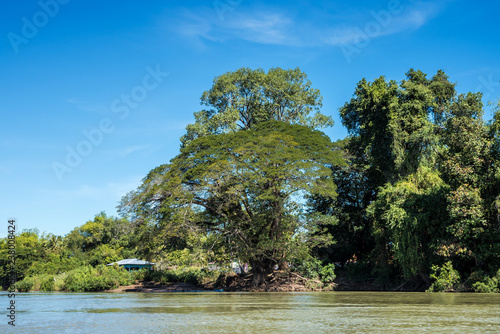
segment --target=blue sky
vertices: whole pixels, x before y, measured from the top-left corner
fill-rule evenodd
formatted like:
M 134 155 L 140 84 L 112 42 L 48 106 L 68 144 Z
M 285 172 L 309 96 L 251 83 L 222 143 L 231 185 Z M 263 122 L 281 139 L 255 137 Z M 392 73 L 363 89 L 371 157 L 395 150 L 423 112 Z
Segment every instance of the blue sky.
M 499 3 L 494 1 L 485 4 L 463 0 L 411 1 L 250 1 L 246 0 L 164 1 L 25 0 L 4 2 L 0 6 L 1 127 L 0 144 L 0 216 L 4 223 L 0 230 L 0 238 L 7 235 L 7 219 L 16 217 L 18 229 L 37 228 L 42 232 L 64 235 L 104 211 L 109 215 L 116 215 L 116 206 L 123 195 L 136 188 L 149 170 L 168 161 L 178 153 L 179 141 L 187 124 L 194 121 L 193 113 L 202 109 L 199 102 L 202 92 L 209 89 L 215 76 L 244 67 L 268 69 L 272 67 L 301 68 L 324 97 L 323 113 L 333 115 L 336 125 L 325 131 L 333 140 L 344 138 L 347 134 L 338 117 L 338 108 L 351 98 L 356 84 L 363 77 L 372 80 L 381 75 L 400 81 L 409 68 L 419 69 L 431 76 L 439 69 L 443 69 L 457 85 L 458 92 L 483 91 L 485 102 L 500 97 L 500 36 L 498 27 Z

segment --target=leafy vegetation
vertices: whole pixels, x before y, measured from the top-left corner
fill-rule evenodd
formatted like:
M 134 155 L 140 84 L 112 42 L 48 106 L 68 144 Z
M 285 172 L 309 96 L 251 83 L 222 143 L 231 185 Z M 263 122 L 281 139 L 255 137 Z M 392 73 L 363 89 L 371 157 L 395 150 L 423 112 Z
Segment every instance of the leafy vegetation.
M 201 101 L 205 109 L 195 113 L 195 123 L 187 126 L 179 154 L 169 162 L 152 169 L 139 187 L 123 197 L 119 207 L 120 219 L 101 213 L 63 237 L 27 229 L 16 236 L 18 291 L 95 291 L 108 289 L 140 279 L 167 282 L 177 281 L 199 284 L 215 281 L 235 263 L 248 266 L 253 287 L 264 284 L 274 270 L 297 272 L 316 288 L 329 284 L 341 273 L 352 281 L 373 283 L 384 289 L 403 287 L 410 290 L 499 292 L 500 282 L 500 103 L 495 103 L 493 120 L 485 122 L 481 93 L 458 94 L 446 74 L 441 70 L 429 79 L 424 72 L 411 69 L 401 83 L 380 77 L 371 82 L 363 78 L 355 88 L 353 98 L 339 109 L 341 119 L 350 136 L 334 143 L 319 129 L 333 125 L 332 117 L 321 113 L 322 97 L 300 69 L 284 70 L 276 67 L 267 71 L 244 68 L 215 77 L 213 87 L 202 94 Z M 104 265 L 124 258 L 139 258 L 156 262 L 158 271 L 130 273 Z M 7 287 L 7 239 L 0 241 L 0 277 L 3 289 Z
M 432 270 L 431 277 L 434 281 L 427 291 L 431 292 L 452 291 L 459 290 L 458 285 L 460 281 L 460 276 L 458 272 L 453 268 L 451 261 L 447 261 L 442 267 L 438 267 L 437 265 L 433 265 Z
M 98 265 L 97 267 L 87 266 L 80 267 L 63 274 L 54 276 L 45 274 L 26 277 L 22 280 L 16 283 L 16 289 L 21 292 L 27 292 L 32 290 L 39 291 L 61 291 L 78 292 L 101 291 L 116 288 L 122 285 L 128 285 L 135 282 L 135 276 L 131 273 L 122 268 L 115 268 L 111 266 Z
M 145 274 L 144 279 L 157 282 L 164 284 L 170 282 L 181 282 L 188 283 L 196 285 L 201 285 L 215 282 L 219 277 L 220 275 L 225 273 L 227 271 L 221 270 L 209 270 L 208 268 L 192 267 L 183 267 L 179 268 L 155 271 L 150 271 Z
M 488 123 L 483 120 L 483 107 L 480 93 L 457 94 L 454 86 L 443 71 L 438 71 L 430 80 L 422 71 L 410 70 L 402 82 L 388 81 L 381 77 L 370 83 L 364 79 L 357 84 L 354 97 L 340 109 L 342 121 L 351 134 L 345 146 L 351 170 L 356 172 L 348 183 L 356 188 L 347 192 L 357 199 L 358 216 L 353 216 L 347 204 L 318 198 L 313 200 L 313 208 L 330 212 L 340 218 L 339 225 L 364 224 L 359 230 L 371 232 L 364 235 L 369 247 L 355 250 L 358 261 L 371 264 L 373 275 L 386 282 L 420 279 L 433 291 L 443 291 L 456 288 L 464 277 L 467 282 L 473 273 L 482 272 L 484 276 L 494 275 L 500 266 L 498 198 L 499 194 L 498 145 L 498 109 L 493 121 Z M 333 255 L 333 261 L 341 260 Z

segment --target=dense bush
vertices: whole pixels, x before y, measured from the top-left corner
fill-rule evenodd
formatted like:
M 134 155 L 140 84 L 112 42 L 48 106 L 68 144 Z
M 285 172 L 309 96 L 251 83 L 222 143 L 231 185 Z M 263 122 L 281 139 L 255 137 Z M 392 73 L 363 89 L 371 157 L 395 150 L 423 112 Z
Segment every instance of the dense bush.
M 102 265 L 100 265 L 94 268 L 90 266 L 82 267 L 72 271 L 68 272 L 67 276 L 64 278 L 65 290 L 73 292 L 100 291 L 116 288 L 121 285 L 128 285 L 134 282 L 133 276 L 123 268 L 109 267 Z
M 16 282 L 15 286 L 18 292 L 27 292 L 32 290 L 33 288 L 34 283 L 33 278 L 29 277 L 27 277 L 20 281 Z
M 484 275 L 477 275 L 479 276 L 476 282 L 472 284 L 472 287 L 475 292 L 488 293 L 494 293 L 492 292 L 498 293 L 500 290 L 500 270 L 498 270 L 495 276 L 491 277 L 489 277 L 483 274 Z
M 83 262 L 73 257 L 68 258 L 54 254 L 49 254 L 46 259 L 41 260 L 33 262 L 32 264 L 26 272 L 26 276 L 34 276 L 46 274 L 56 275 L 65 272 L 72 270 L 84 265 Z
M 193 267 L 184 267 L 182 268 L 170 269 L 158 271 L 150 271 L 145 273 L 144 279 L 158 282 L 163 284 L 169 282 L 181 282 L 199 285 L 205 284 L 211 282 L 215 282 L 221 273 L 221 271 L 217 270 L 212 271 L 205 268 Z
M 326 283 L 333 282 L 336 276 L 334 272 L 335 266 L 333 263 L 331 263 L 322 267 L 320 271 L 320 277 L 322 282 Z
M 36 291 L 67 291 L 74 292 L 101 291 L 116 288 L 121 285 L 127 285 L 132 284 L 135 280 L 135 276 L 122 268 L 112 267 L 108 267 L 100 265 L 96 267 L 86 266 L 75 269 L 61 275 L 56 276 L 50 275 L 43 275 L 27 277 L 21 281 L 16 283 L 16 287 L 19 292 Z
M 130 273 L 132 276 L 134 281 L 140 281 L 145 280 L 148 273 L 153 272 L 149 269 L 147 268 L 143 268 L 139 270 L 130 271 Z
M 451 261 L 447 261 L 442 267 L 435 265 L 432 266 L 432 271 L 431 277 L 434 281 L 427 291 L 430 292 L 441 292 L 458 290 L 458 285 L 460 281 L 460 276 L 457 270 L 453 268 Z
M 296 271 L 303 275 L 307 278 L 312 279 L 318 279 L 325 283 L 329 283 L 333 281 L 336 276 L 334 271 L 335 267 L 334 263 L 330 263 L 323 266 L 323 262 L 316 258 L 310 257 L 310 258 L 294 266 Z
M 32 276 L 26 277 L 22 280 L 16 283 L 16 289 L 20 292 L 27 292 L 32 290 L 37 291 L 54 291 L 54 277 L 51 275 L 40 275 L 38 276 Z
M 41 277 L 40 278 L 40 283 L 39 290 L 42 291 L 54 291 L 55 284 L 55 280 L 53 275 L 46 275 Z

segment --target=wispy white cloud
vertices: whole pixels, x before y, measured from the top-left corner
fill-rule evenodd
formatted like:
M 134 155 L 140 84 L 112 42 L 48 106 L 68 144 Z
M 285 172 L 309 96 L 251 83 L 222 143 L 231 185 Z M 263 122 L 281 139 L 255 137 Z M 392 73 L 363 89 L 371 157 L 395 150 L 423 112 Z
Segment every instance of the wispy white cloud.
M 143 155 L 148 155 L 153 153 L 161 149 L 161 146 L 145 145 L 133 145 L 128 147 L 120 148 L 115 150 L 111 153 L 113 156 L 117 156 L 121 158 L 123 158 L 135 153 L 140 153 Z
M 366 34 L 365 30 L 368 25 L 372 27 L 377 25 L 375 33 L 369 34 L 371 39 L 420 28 L 438 15 L 444 6 L 444 1 L 412 1 L 408 2 L 402 2 L 397 11 L 391 11 L 387 8 L 368 8 L 364 11 L 356 10 L 356 16 L 349 7 L 341 9 L 344 12 L 327 13 L 322 17 L 315 17 L 315 21 L 306 20 L 310 17 L 303 13 L 293 14 L 285 9 L 279 10 L 268 8 L 261 9 L 242 8 L 224 16 L 222 21 L 213 9 L 205 8 L 187 11 L 181 14 L 174 28 L 182 35 L 202 43 L 203 41 L 224 42 L 231 40 L 243 40 L 263 44 L 294 46 L 312 46 L 335 45 L 350 43 L 356 43 L 359 39 L 360 31 Z M 375 15 L 382 12 L 389 13 L 389 17 L 384 15 L 383 20 Z
M 81 100 L 77 98 L 69 98 L 65 101 L 69 104 L 74 106 L 78 109 L 82 111 L 91 112 L 104 112 L 108 111 L 106 108 L 101 105 L 97 104 L 90 104 Z
M 439 6 L 435 5 L 417 5 L 412 7 L 409 6 L 401 8 L 401 13 L 391 13 L 385 10 L 383 15 L 377 15 L 381 12 L 370 11 L 370 16 L 364 18 L 364 20 L 354 24 L 345 24 L 339 27 L 333 27 L 325 36 L 322 40 L 326 43 L 331 45 L 352 44 L 356 44 L 364 41 L 367 39 L 373 39 L 396 34 L 417 29 L 424 25 L 438 14 L 440 10 Z
M 183 36 L 196 39 L 203 39 L 216 42 L 223 42 L 232 39 L 240 39 L 263 44 L 294 44 L 293 39 L 289 32 L 293 24 L 293 20 L 283 14 L 275 13 L 270 13 L 266 11 L 241 14 L 236 13 L 222 20 L 205 8 L 197 12 L 191 10 L 183 14 L 176 27 L 177 31 Z
M 431 8 L 429 8 L 422 10 L 416 9 L 408 11 L 408 13 L 403 19 L 397 20 L 399 24 L 399 30 L 405 30 L 408 28 L 418 28 L 426 24 L 428 20 L 434 17 L 435 13 Z
M 268 44 L 294 44 L 295 42 L 288 32 L 294 23 L 292 19 L 281 14 L 269 14 L 259 13 L 259 15 L 252 17 L 248 17 L 242 16 L 237 19 L 229 20 L 228 28 L 233 30 L 238 37 L 247 40 L 259 43 Z

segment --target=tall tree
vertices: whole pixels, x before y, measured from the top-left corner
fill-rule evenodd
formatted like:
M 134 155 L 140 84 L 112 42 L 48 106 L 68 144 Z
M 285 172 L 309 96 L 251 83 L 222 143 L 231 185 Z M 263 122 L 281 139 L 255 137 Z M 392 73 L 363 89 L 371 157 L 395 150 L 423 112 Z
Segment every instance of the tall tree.
M 157 167 L 150 172 L 137 191 L 132 192 L 122 199 L 121 209 L 123 213 L 132 215 L 134 220 L 149 224 L 166 239 L 196 228 L 203 228 L 224 238 L 240 259 L 250 262 L 254 276 L 253 284 L 260 284 L 276 263 L 288 260 L 294 250 L 293 244 L 296 232 L 315 229 L 315 222 L 302 213 L 303 197 L 314 192 L 335 197 L 335 187 L 331 179 L 326 177 L 332 172 L 327 166 L 341 162 L 340 153 L 325 135 L 316 130 L 333 125 L 332 118 L 320 113 L 322 98 L 319 91 L 311 87 L 311 83 L 300 69 L 271 68 L 267 73 L 260 69 L 242 68 L 216 77 L 211 89 L 203 93 L 200 103 L 207 108 L 195 113 L 195 123 L 186 127 L 187 132 L 181 139 L 181 153 L 168 164 Z M 323 241 L 322 237 L 314 237 L 315 242 Z
M 144 212 L 151 209 L 161 224 L 171 229 L 187 224 L 201 226 L 214 233 L 220 234 L 228 240 L 239 259 L 250 263 L 254 285 L 261 284 L 276 264 L 294 256 L 294 235 L 301 230 L 315 231 L 325 221 L 317 217 L 311 218 L 301 212 L 305 196 L 316 194 L 335 196 L 335 186 L 330 176 L 331 172 L 330 165 L 342 163 L 340 153 L 325 134 L 301 125 L 290 125 L 283 122 L 272 121 L 258 124 L 249 129 L 232 133 L 206 136 L 191 141 L 170 164 L 161 167 L 161 173 L 150 174 L 141 188 L 149 191 L 139 194 L 140 200 L 135 202 L 135 209 Z M 329 240 L 317 238 L 321 242 Z
M 371 83 L 363 79 L 358 84 L 353 98 L 340 109 L 341 117 L 351 136 L 347 148 L 355 157 L 353 161 L 361 167 L 367 179 L 365 192 L 367 196 L 366 216 L 371 220 L 376 245 L 373 253 L 380 269 L 386 276 L 390 271 L 389 264 L 399 266 L 407 277 L 417 275 L 426 278 L 428 261 L 434 256 L 431 245 L 440 243 L 435 239 L 442 234 L 437 232 L 446 230 L 447 216 L 441 209 L 447 206 L 446 185 L 438 171 L 442 163 L 442 155 L 443 147 L 441 139 L 455 99 L 454 85 L 443 71 L 439 71 L 429 80 L 424 72 L 412 69 L 406 73 L 406 79 L 399 84 L 394 81 L 387 82 L 383 76 Z

